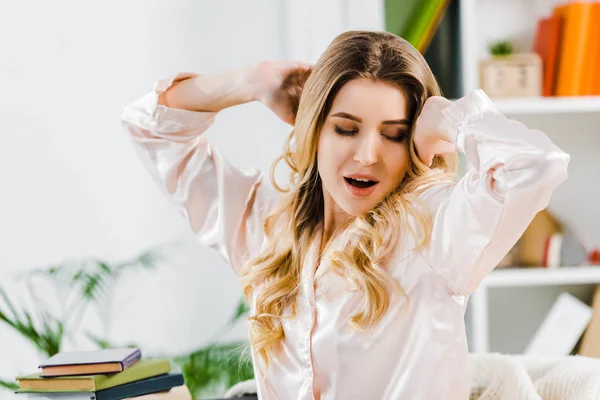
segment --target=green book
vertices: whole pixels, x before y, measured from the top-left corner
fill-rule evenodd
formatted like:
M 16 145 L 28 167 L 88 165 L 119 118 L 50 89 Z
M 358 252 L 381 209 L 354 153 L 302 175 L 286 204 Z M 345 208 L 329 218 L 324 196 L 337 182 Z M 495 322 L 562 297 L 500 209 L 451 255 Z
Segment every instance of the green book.
M 420 8 L 411 21 L 408 26 L 404 38 L 420 51 L 424 53 L 444 14 L 449 3 L 449 0 L 427 0 L 420 4 Z
M 130 367 L 122 372 L 108 375 L 66 376 L 47 378 L 40 377 L 39 373 L 22 376 L 16 378 L 19 384 L 19 392 L 93 392 L 160 375 L 165 374 L 171 371 L 170 361 L 167 359 L 160 359 L 143 359 L 136 362 Z
M 407 31 L 411 22 L 416 16 L 419 11 L 422 0 L 385 0 L 385 29 L 389 32 L 391 32 L 404 38 L 407 33 Z
M 423 54 L 426 50 L 450 2 L 449 0 L 385 0 L 385 26 L 386 30 L 404 38 Z

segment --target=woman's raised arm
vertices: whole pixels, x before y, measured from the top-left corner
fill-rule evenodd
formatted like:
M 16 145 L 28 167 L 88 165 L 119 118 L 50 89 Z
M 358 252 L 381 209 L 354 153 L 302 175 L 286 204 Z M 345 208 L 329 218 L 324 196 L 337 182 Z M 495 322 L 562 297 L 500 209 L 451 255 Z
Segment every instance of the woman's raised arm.
M 238 168 L 223 158 L 206 140 L 202 135 L 211 125 L 217 112 L 224 108 L 254 100 L 261 100 L 270 107 L 276 103 L 280 110 L 285 110 L 285 105 L 280 99 L 275 103 L 268 104 L 269 99 L 273 100 L 278 89 L 277 76 L 265 75 L 265 64 L 262 63 L 237 70 L 204 76 L 192 73 L 181 73 L 172 78 L 159 81 L 154 85 L 154 90 L 141 97 L 126 107 L 122 117 L 123 125 L 132 139 L 144 165 L 178 209 L 186 218 L 200 242 L 216 250 L 238 271 L 248 255 L 259 250 L 264 238 L 263 221 L 278 197 L 263 173 L 251 168 Z M 282 63 L 278 70 L 283 78 L 278 81 L 280 87 L 283 79 L 296 63 Z

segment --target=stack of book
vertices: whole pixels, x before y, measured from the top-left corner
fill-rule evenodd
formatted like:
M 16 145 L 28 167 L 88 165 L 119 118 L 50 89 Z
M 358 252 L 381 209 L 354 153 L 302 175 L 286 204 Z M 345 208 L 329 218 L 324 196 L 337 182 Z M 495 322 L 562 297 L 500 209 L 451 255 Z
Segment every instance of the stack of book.
M 159 392 L 167 391 L 174 387 L 184 385 L 183 376 L 179 373 L 172 373 L 169 359 L 153 358 L 142 359 L 141 350 L 130 348 L 123 349 L 108 349 L 93 351 L 59 353 L 45 361 L 40 367 L 42 372 L 16 377 L 20 388 L 16 392 L 25 399 L 38 400 L 54 400 L 58 399 L 79 400 L 117 400 Z
M 600 75 L 598 71 L 600 67 L 600 3 L 587 1 L 572 1 L 554 8 L 551 15 L 538 21 L 534 42 L 534 51 L 539 54 L 543 62 L 543 96 L 563 96 L 600 95 Z

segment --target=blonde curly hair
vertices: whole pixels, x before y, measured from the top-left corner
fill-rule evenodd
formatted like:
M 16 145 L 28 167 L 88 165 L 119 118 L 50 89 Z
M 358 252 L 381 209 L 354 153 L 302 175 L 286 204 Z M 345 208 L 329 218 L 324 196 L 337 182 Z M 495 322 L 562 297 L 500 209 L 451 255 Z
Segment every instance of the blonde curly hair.
M 297 101 L 296 121 L 282 155 L 272 164 L 271 179 L 274 186 L 284 194 L 280 204 L 266 219 L 263 225 L 269 242 L 260 255 L 246 264 L 241 272 L 245 295 L 250 302 L 254 295 L 254 314 L 248 318 L 251 344 L 258 355 L 262 356 L 267 364 L 269 359 L 278 349 L 285 336 L 282 324 L 283 312 L 289 308 L 293 317 L 303 261 L 312 241 L 322 225 L 324 217 L 323 193 L 317 167 L 317 149 L 319 134 L 336 95 L 343 85 L 354 79 L 364 78 L 379 82 L 392 83 L 407 95 L 407 115 L 410 120 L 415 120 L 427 98 L 441 93 L 434 77 L 424 58 L 406 41 L 390 33 L 365 31 L 349 31 L 335 38 L 308 74 L 291 77 L 286 82 L 289 92 Z M 431 231 L 431 221 L 420 206 L 419 195 L 433 185 L 454 180 L 456 173 L 456 154 L 445 158 L 435 157 L 431 167 L 424 165 L 417 156 L 410 130 L 408 169 L 403 181 L 372 210 L 354 219 L 347 227 L 348 237 L 352 238 L 342 251 L 334 251 L 329 254 L 332 270 L 349 279 L 364 298 L 362 310 L 349 318 L 349 323 L 356 328 L 361 329 L 374 325 L 383 317 L 389 307 L 392 290 L 398 290 L 405 295 L 399 283 L 390 277 L 384 267 L 385 260 L 390 256 L 405 228 L 414 237 L 417 251 L 426 245 Z M 291 169 L 289 189 L 283 190 L 274 180 L 274 170 L 282 159 Z

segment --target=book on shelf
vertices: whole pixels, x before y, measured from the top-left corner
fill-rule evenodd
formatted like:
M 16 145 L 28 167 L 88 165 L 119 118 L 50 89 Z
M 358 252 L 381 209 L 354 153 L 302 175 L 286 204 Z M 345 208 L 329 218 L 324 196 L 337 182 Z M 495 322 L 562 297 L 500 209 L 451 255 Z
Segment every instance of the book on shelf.
M 573 1 L 553 8 L 552 15 L 538 20 L 533 49 L 543 59 L 543 96 L 583 96 L 600 95 L 600 76 L 597 72 L 600 68 L 600 2 Z
M 544 209 L 537 213 L 531 221 L 519 239 L 517 246 L 516 258 L 515 263 L 524 266 L 547 266 L 545 256 L 548 251 L 548 244 L 547 239 L 554 235 L 562 232 L 562 227 L 560 223 L 548 209 Z
M 47 378 L 38 373 L 31 374 L 17 377 L 20 392 L 25 391 L 68 392 L 90 392 L 97 391 L 167 373 L 171 371 L 170 361 L 168 359 L 150 358 L 140 360 L 136 362 L 130 367 L 121 372 L 112 374 L 64 376 Z
M 554 303 L 526 349 L 525 354 L 548 355 L 560 356 L 563 355 L 570 355 L 586 328 L 590 322 L 592 315 L 592 308 L 567 292 L 562 292 Z
M 585 264 L 588 258 L 588 252 L 587 250 L 579 238 L 572 234 L 555 233 L 547 238 L 542 267 L 555 268 L 586 265 Z
M 447 10 L 451 0 L 409 0 L 401 2 L 390 0 L 386 0 L 385 5 L 386 24 L 386 29 L 404 38 L 422 53 L 425 53 Z
M 570 96 L 581 95 L 583 92 L 582 84 L 588 32 L 588 28 L 590 21 L 590 3 L 576 2 L 555 7 L 554 14 L 563 20 L 563 29 L 560 48 L 561 55 L 559 61 L 559 65 L 558 69 L 559 73 L 556 89 L 556 96 Z
M 582 80 L 582 95 L 600 95 L 600 74 L 597 73 L 600 69 L 600 2 L 596 2 L 590 4 L 590 13 L 589 17 L 590 21 L 588 27 L 588 34 L 586 40 L 586 56 L 584 60 L 584 70 Z
M 422 0 L 405 0 L 401 2 L 396 0 L 385 0 L 385 29 L 399 36 L 404 37 L 407 27 L 418 11 L 421 1 Z
M 43 377 L 85 375 L 104 374 L 122 372 L 141 358 L 141 350 L 134 348 L 116 348 L 112 349 L 104 349 L 93 351 L 64 352 L 58 353 L 45 361 L 38 367 L 42 369 L 41 376 Z
M 600 286 L 598 286 L 595 291 L 595 292 L 592 304 L 592 318 L 582 338 L 582 342 L 578 351 L 579 355 L 590 357 L 600 357 Z
M 559 51 L 559 42 L 562 25 L 562 19 L 555 15 L 545 18 L 539 21 L 534 42 L 534 52 L 538 53 L 542 60 L 543 70 L 542 74 L 543 78 L 542 93 L 543 96 L 551 96 L 555 92 L 556 76 L 556 67 Z
M 428 1 L 423 1 L 421 7 L 415 17 L 411 21 L 404 37 L 408 41 L 418 50 L 422 53 L 426 51 L 448 7 L 450 0 L 426 0 Z

